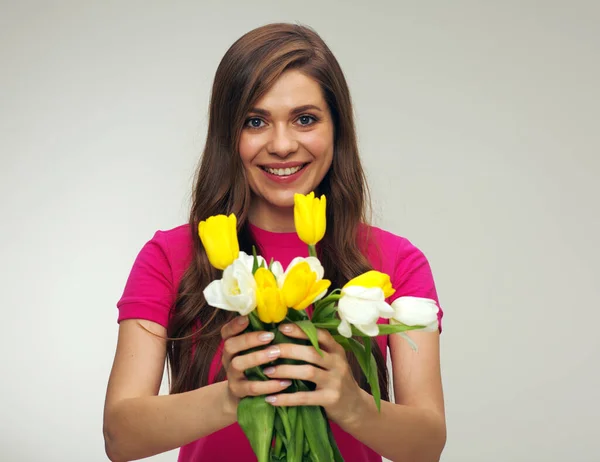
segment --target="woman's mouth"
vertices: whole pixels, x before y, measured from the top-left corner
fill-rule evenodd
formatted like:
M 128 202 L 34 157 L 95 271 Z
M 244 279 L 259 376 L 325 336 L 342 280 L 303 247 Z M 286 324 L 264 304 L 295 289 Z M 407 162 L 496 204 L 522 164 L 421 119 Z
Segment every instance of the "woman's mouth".
M 307 163 L 305 164 L 297 165 L 292 167 L 278 168 L 262 166 L 260 167 L 268 178 L 274 181 L 280 182 L 292 182 L 301 176 L 304 171 L 306 166 L 310 164 Z
M 275 175 L 281 177 L 293 175 L 305 167 L 308 164 L 304 164 L 302 165 L 290 168 L 277 168 L 261 167 L 263 170 L 273 175 Z

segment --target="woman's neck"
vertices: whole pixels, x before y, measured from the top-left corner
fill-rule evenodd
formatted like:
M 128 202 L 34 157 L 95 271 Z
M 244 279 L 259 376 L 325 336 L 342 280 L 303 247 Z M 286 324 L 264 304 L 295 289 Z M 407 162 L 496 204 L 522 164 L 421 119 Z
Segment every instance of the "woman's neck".
M 294 208 L 292 207 L 279 208 L 256 201 L 250 208 L 249 215 L 249 220 L 253 225 L 266 231 L 283 233 L 290 232 L 295 232 L 294 217 Z

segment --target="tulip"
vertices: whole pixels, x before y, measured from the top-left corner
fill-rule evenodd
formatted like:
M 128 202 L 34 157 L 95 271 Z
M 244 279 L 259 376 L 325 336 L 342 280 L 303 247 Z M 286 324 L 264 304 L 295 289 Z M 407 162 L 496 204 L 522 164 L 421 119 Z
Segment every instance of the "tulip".
M 290 263 L 283 274 L 280 265 L 273 265 L 273 272 L 277 277 L 286 306 L 298 310 L 303 310 L 318 300 L 324 297 L 331 282 L 328 280 L 323 279 L 324 274 L 324 270 L 319 260 L 315 257 L 296 257 Z
M 355 286 L 359 286 L 369 288 L 374 287 L 378 287 L 382 289 L 384 293 L 384 297 L 387 298 L 394 294 L 395 290 L 392 286 L 389 275 L 374 270 L 370 270 L 360 275 L 347 282 L 344 287 Z
M 394 324 L 401 323 L 410 326 L 423 326 L 423 328 L 417 330 L 428 332 L 432 332 L 437 331 L 439 326 L 438 319 L 438 314 L 439 308 L 436 302 L 432 299 L 410 296 L 404 296 L 398 298 L 392 302 L 391 306 L 394 310 L 394 314 L 390 320 L 390 324 Z
M 320 199 L 315 197 L 313 192 L 306 195 L 296 193 L 294 196 L 294 219 L 296 231 L 300 239 L 309 246 L 314 246 L 323 238 L 326 228 L 326 199 L 323 194 Z
M 233 263 L 238 258 L 239 252 L 239 245 L 237 236 L 236 221 L 236 217 L 233 213 L 228 216 L 222 215 L 211 216 L 207 220 L 199 222 L 198 229 L 199 235 L 206 252 L 211 265 L 218 269 L 223 270 Z
M 257 313 L 260 320 L 265 323 L 277 323 L 282 321 L 285 317 L 287 313 L 287 308 L 282 297 L 282 295 L 274 275 L 268 268 L 260 268 L 254 273 L 257 289 Z
M 256 293 L 257 287 L 256 282 L 252 274 L 252 258 L 240 251 L 240 258 L 236 259 L 233 263 L 225 268 L 222 279 L 212 281 L 203 292 L 205 298 L 208 304 L 213 307 L 236 312 L 243 316 L 247 315 L 256 308 Z
M 338 311 L 341 321 L 338 327 L 338 332 L 345 337 L 351 337 L 351 325 L 353 325 L 366 335 L 371 336 L 377 336 L 379 333 L 377 322 L 380 317 L 389 318 L 394 314 L 394 310 L 385 301 L 384 291 L 380 288 L 374 287 L 349 286 L 342 289 L 340 298 L 338 304 Z
M 384 300 L 395 292 L 392 286 L 388 275 L 377 271 L 371 270 L 352 279 L 342 288 L 341 295 L 338 305 L 338 311 L 341 321 L 337 332 L 346 337 L 351 337 L 351 324 L 368 336 L 376 336 L 380 333 L 377 322 L 380 317 L 389 318 L 395 314 L 394 309 Z

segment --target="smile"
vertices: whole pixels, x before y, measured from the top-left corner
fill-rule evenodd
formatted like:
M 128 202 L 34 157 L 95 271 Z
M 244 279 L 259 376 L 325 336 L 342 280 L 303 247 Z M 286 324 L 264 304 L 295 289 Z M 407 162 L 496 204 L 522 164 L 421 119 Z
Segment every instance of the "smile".
M 307 164 L 303 164 L 303 165 L 290 168 L 275 168 L 261 167 L 263 170 L 273 175 L 280 176 L 289 176 L 294 174 L 298 172 L 304 168 Z

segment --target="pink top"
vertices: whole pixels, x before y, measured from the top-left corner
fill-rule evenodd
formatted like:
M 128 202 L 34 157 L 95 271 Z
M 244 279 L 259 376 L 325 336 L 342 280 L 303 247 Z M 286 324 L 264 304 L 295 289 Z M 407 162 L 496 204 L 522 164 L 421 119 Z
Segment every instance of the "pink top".
M 167 231 L 157 231 L 151 240 L 146 243 L 136 258 L 121 298 L 117 304 L 119 311 L 118 322 L 125 319 L 143 319 L 152 321 L 166 327 L 177 293 L 178 284 L 192 257 L 192 237 L 189 225 L 183 225 Z M 373 268 L 389 275 L 396 292 L 387 300 L 391 302 L 398 297 L 408 295 L 433 299 L 439 304 L 431 269 L 425 255 L 406 239 L 375 227 L 370 227 L 372 238 L 365 251 Z M 239 425 L 236 423 L 210 435 L 183 446 L 180 450 L 178 462 L 202 461 L 256 461 L 250 445 Z M 295 256 L 308 256 L 307 246 L 293 233 L 275 233 L 266 231 L 251 225 L 251 230 L 262 251 L 262 255 L 268 262 L 272 257 L 282 263 L 284 269 Z M 331 423 L 336 441 L 346 462 L 381 462 L 383 458 L 332 422 Z M 210 379 L 211 384 L 222 361 L 219 352 L 212 361 Z M 387 336 L 378 336 L 377 341 L 386 357 Z M 443 314 L 441 308 L 439 314 L 440 328 Z M 380 323 L 388 323 L 387 319 L 379 319 Z

